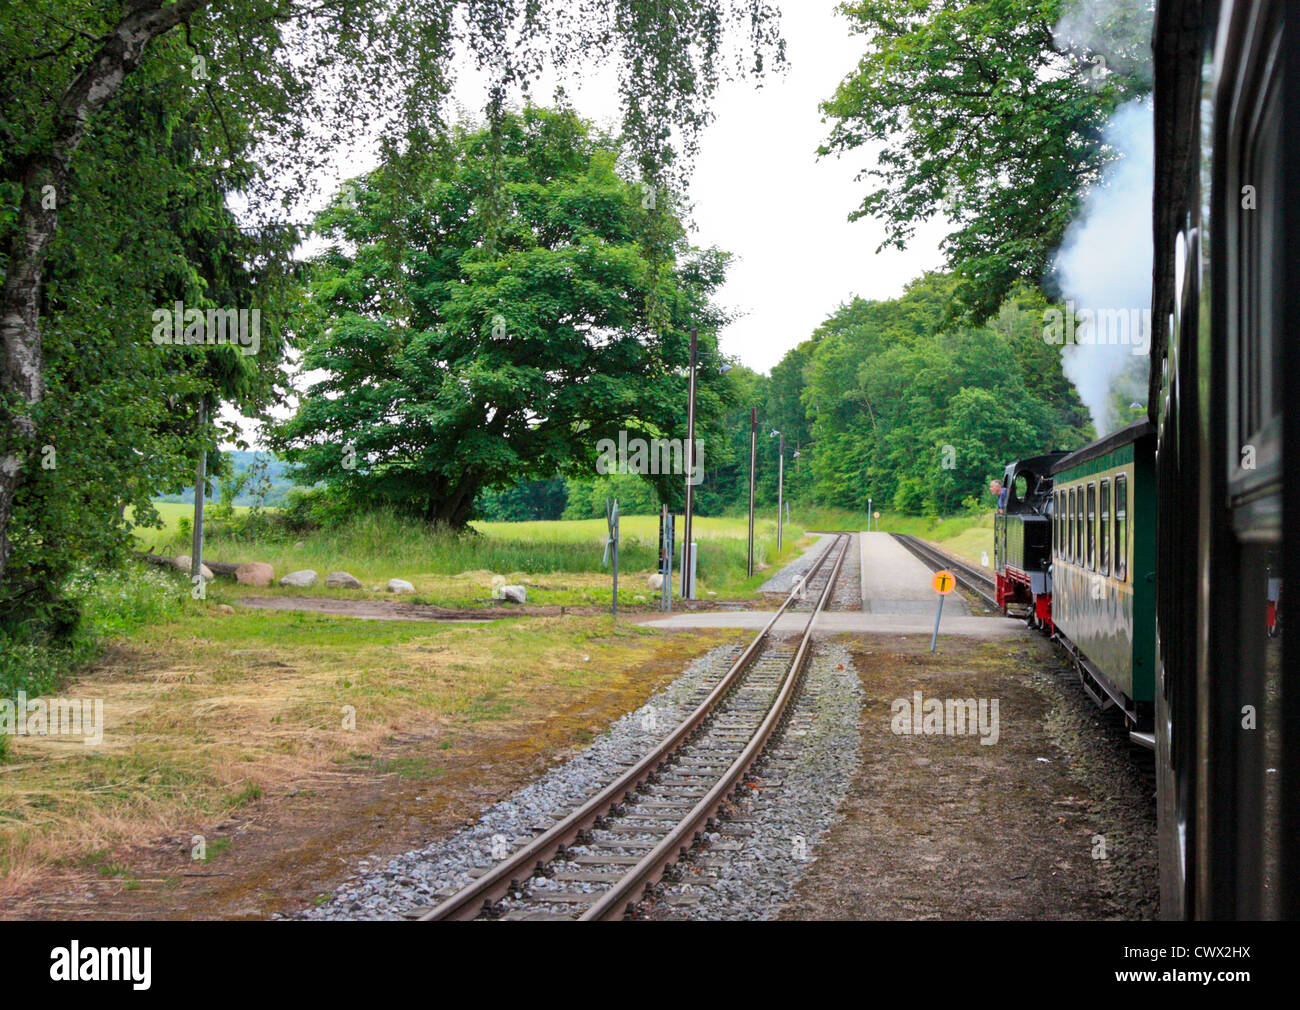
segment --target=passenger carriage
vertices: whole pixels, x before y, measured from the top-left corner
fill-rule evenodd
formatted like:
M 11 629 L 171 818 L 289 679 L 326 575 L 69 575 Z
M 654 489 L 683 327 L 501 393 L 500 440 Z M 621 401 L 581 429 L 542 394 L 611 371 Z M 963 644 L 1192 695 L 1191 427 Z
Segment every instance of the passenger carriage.
M 1076 659 L 1085 689 L 1102 707 L 1119 706 L 1140 733 L 1135 739 L 1150 747 L 1155 743 L 1149 733 L 1154 695 L 1155 647 L 1154 622 L 1155 580 L 1155 527 L 1154 428 L 1145 420 L 1118 431 L 1058 460 L 1053 466 L 1051 562 L 1052 585 L 1051 622 Z

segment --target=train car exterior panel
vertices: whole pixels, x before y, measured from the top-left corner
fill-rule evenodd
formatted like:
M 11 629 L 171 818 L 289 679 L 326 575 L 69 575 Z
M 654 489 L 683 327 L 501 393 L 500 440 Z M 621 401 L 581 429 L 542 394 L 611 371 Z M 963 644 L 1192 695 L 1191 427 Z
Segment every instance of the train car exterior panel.
M 1154 698 L 1154 536 L 1155 496 L 1151 426 L 1144 421 L 1065 458 L 1054 471 L 1052 622 L 1081 657 L 1102 688 L 1135 719 L 1144 718 Z

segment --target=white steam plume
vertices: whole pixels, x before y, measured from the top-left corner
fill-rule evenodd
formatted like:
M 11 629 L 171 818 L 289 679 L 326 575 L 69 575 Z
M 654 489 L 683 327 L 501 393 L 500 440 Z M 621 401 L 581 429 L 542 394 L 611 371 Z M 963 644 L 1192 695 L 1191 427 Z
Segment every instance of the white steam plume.
M 1068 306 L 1078 318 L 1090 313 L 1102 317 L 1125 313 L 1135 326 L 1128 331 L 1128 339 L 1117 341 L 1099 325 L 1090 334 L 1086 325 L 1077 329 L 1078 341 L 1063 348 L 1063 372 L 1075 385 L 1084 404 L 1088 406 L 1099 436 L 1114 428 L 1120 419 L 1112 408 L 1112 394 L 1123 393 L 1126 406 L 1134 400 L 1146 406 L 1145 375 L 1149 361 L 1152 253 L 1153 119 L 1151 106 L 1138 98 L 1120 107 L 1109 121 L 1105 140 L 1122 155 L 1107 167 L 1101 180 L 1087 193 L 1081 216 L 1069 226 L 1055 260 L 1055 272 Z

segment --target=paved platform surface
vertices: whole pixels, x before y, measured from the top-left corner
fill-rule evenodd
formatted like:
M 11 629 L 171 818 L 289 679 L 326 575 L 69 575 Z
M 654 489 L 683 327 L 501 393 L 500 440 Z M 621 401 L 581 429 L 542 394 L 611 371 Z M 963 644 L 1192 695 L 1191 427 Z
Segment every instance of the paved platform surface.
M 829 612 L 822 614 L 814 631 L 818 636 L 845 633 L 930 634 L 933 630 L 935 607 L 932 603 L 927 614 L 843 612 Z M 652 618 L 641 623 L 664 628 L 690 628 L 709 627 L 761 629 L 775 611 L 747 611 L 743 612 L 695 612 L 675 614 L 661 618 Z M 1022 620 L 997 617 L 974 617 L 950 614 L 950 603 L 946 603 L 940 629 L 940 642 L 945 635 L 959 635 L 978 638 L 1001 638 L 1025 633 L 1025 624 Z M 774 629 L 777 633 L 799 633 L 808 619 L 807 613 L 786 613 Z
M 937 597 L 931 586 L 933 572 L 887 532 L 874 531 L 861 533 L 859 537 L 861 556 L 861 589 L 864 612 L 869 614 L 912 615 L 929 615 L 932 623 L 937 603 Z M 959 592 L 953 591 L 944 602 L 944 617 L 969 616 L 969 608 Z

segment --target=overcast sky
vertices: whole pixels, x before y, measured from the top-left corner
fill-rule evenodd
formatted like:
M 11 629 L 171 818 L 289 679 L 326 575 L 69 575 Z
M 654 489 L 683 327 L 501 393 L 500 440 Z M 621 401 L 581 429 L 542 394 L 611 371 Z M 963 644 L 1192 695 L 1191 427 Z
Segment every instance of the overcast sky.
M 703 138 L 691 192 L 700 244 L 716 244 L 738 258 L 720 298 L 726 307 L 747 313 L 722 332 L 722 349 L 756 370 L 767 371 L 839 305 L 853 296 L 886 298 L 898 295 L 909 280 L 941 264 L 939 226 L 920 228 L 906 251 L 874 252 L 885 232 L 870 218 L 849 224 L 847 215 L 859 205 L 869 183 L 853 181 L 855 173 L 874 164 L 875 151 L 861 150 L 843 158 L 817 158 L 816 150 L 829 131 L 817 106 L 855 66 L 865 47 L 861 37 L 851 35 L 831 0 L 788 0 L 781 4 L 789 64 L 785 77 L 769 79 L 759 91 L 744 83 L 722 86 L 716 102 L 717 119 Z

